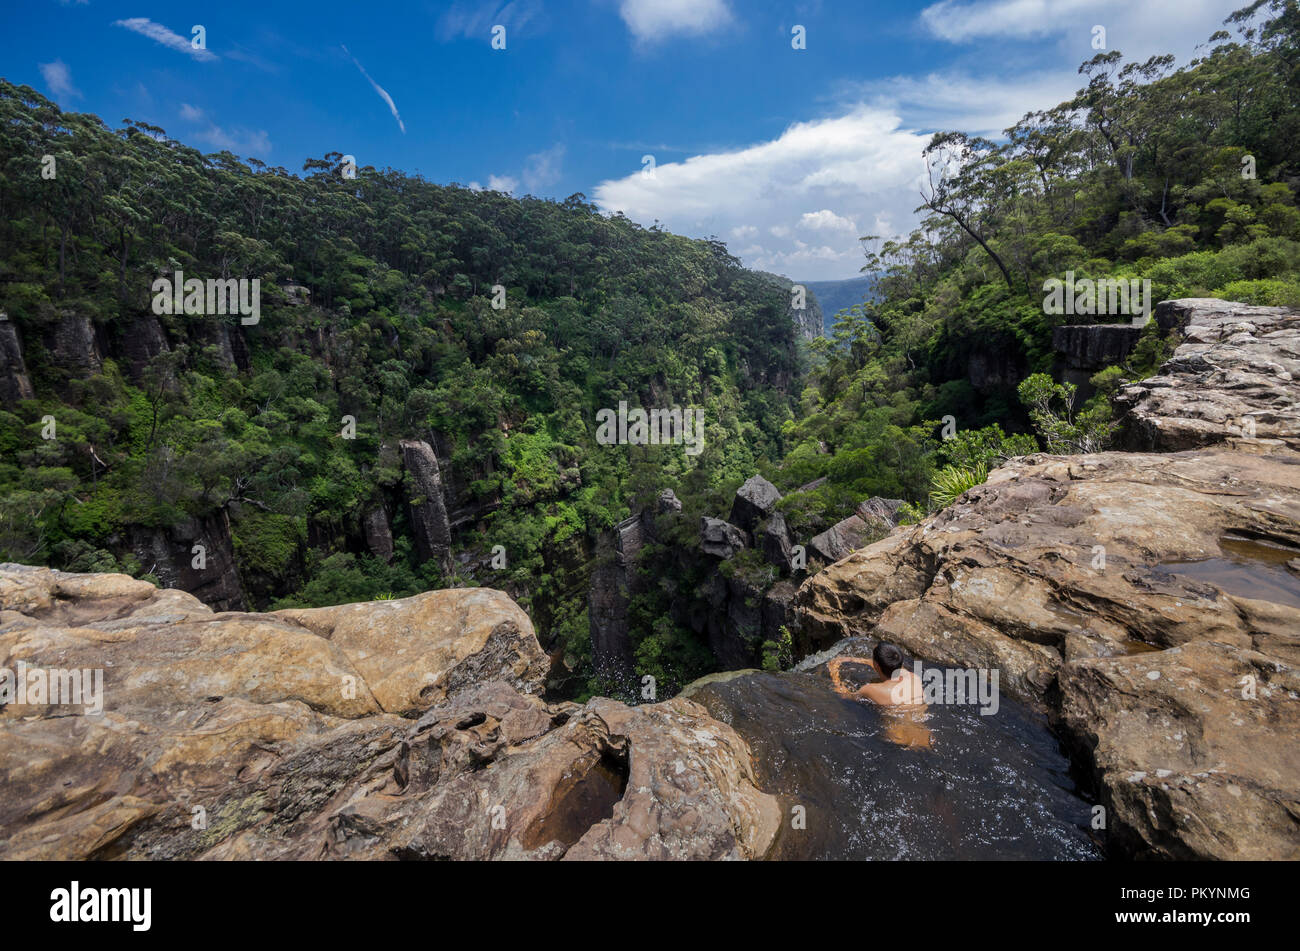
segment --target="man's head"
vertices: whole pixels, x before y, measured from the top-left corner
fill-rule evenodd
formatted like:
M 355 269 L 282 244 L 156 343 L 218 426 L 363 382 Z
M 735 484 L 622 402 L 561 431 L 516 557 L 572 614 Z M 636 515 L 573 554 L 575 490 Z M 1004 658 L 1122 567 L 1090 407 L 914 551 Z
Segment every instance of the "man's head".
M 876 645 L 873 651 L 872 657 L 877 670 L 885 679 L 891 678 L 894 672 L 903 665 L 904 658 L 899 648 L 891 644 L 881 642 Z

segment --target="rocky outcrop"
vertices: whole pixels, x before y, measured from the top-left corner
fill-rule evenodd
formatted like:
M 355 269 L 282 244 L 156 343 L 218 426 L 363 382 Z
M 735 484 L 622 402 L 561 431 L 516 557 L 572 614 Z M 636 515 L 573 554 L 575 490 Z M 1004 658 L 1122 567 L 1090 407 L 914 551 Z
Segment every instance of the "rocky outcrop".
M 701 518 L 700 541 L 701 552 L 712 557 L 727 559 L 732 557 L 747 546 L 749 540 L 747 534 L 736 526 L 722 520 L 705 516 Z
M 34 398 L 34 391 L 28 375 L 16 326 L 4 313 L 0 311 L 0 404 L 11 407 L 21 400 Z
M 439 462 L 431 446 L 426 442 L 418 440 L 401 440 L 400 445 L 409 481 L 408 508 L 418 551 L 422 559 L 437 561 L 445 579 L 450 579 L 453 569 L 451 554 L 451 530 L 444 498 Z
M 166 335 L 158 318 L 149 313 L 128 319 L 125 324 L 120 337 L 119 348 L 130 369 L 134 379 L 140 379 L 151 360 L 171 350 Z
M 638 590 L 638 579 L 633 568 L 636 557 L 645 541 L 645 528 L 642 516 L 638 514 L 622 521 L 601 540 L 598 566 L 594 569 L 588 596 L 588 614 L 594 666 L 599 672 L 610 674 L 631 670 L 633 652 L 628 629 L 628 610 L 631 598 Z
M 837 523 L 825 531 L 813 537 L 808 544 L 809 554 L 825 563 L 835 562 L 868 543 L 873 536 L 872 527 L 856 514 Z
M 394 551 L 392 533 L 386 510 L 381 506 L 377 506 L 364 514 L 362 522 L 363 535 L 368 549 L 371 553 L 386 563 L 391 562 Z
M 1091 381 L 1092 376 L 1105 367 L 1121 364 L 1133 350 L 1143 333 L 1143 328 L 1129 324 L 1086 324 L 1060 326 L 1053 329 L 1052 346 L 1058 356 L 1052 371 L 1055 378 L 1076 386 L 1075 405 L 1080 406 L 1094 395 L 1096 390 Z
M 1182 858 L 1300 858 L 1300 762 L 1294 742 L 1300 723 L 1300 460 L 1279 420 L 1270 439 L 1234 439 L 1212 423 L 1232 411 L 1288 405 L 1300 394 L 1287 363 L 1296 327 L 1284 314 L 1220 302 L 1163 303 L 1156 313 L 1189 315 L 1187 340 L 1159 376 L 1130 388 L 1128 425 L 1174 447 L 1203 438 L 1209 447 L 1163 454 L 1111 452 L 1067 457 L 1036 455 L 1013 460 L 939 514 L 849 555 L 807 581 L 796 596 L 804 645 L 813 650 L 848 636 L 867 639 L 847 646 L 859 654 L 877 640 L 891 641 L 927 663 L 999 670 L 1001 688 L 1046 710 L 1105 807 L 1109 845 L 1118 855 Z M 1165 416 L 1180 404 L 1185 417 Z
M 1052 338 L 1052 347 L 1062 358 L 1065 368 L 1071 370 L 1095 372 L 1105 367 L 1121 363 L 1135 347 L 1143 332 L 1143 328 L 1129 324 L 1089 324 L 1085 325 L 1067 325 L 1054 328 Z
M 89 317 L 65 312 L 45 333 L 46 347 L 54 364 L 78 377 L 98 372 L 102 366 L 103 358 L 100 350 L 94 325 Z
M 404 600 L 267 614 L 215 614 L 190 595 L 118 575 L 78 575 L 4 564 L 0 570 L 0 715 L 0 859 L 752 858 L 769 849 L 779 820 L 776 800 L 756 788 L 748 746 L 736 733 L 684 698 L 636 709 L 608 700 L 550 705 L 537 696 L 548 666 L 527 617 L 504 594 L 486 589 L 440 590 Z M 101 710 L 89 708 L 90 693 L 72 698 L 32 692 L 33 671 L 99 671 Z M 23 693 L 13 697 L 15 671 L 22 671 Z
M 806 283 L 798 285 L 803 289 L 802 307 L 798 307 L 793 290 L 796 284 L 788 278 L 767 272 L 755 272 L 772 283 L 778 285 L 785 295 L 785 301 L 789 318 L 801 338 L 810 340 L 823 335 L 823 311 L 815 293 Z
M 765 559 L 771 564 L 788 573 L 793 569 L 792 548 L 793 544 L 787 524 L 783 515 L 778 512 L 773 512 L 770 517 L 759 526 L 757 541 Z
M 735 495 L 728 521 L 746 532 L 752 532 L 759 522 L 769 517 L 775 510 L 776 503 L 781 499 L 781 494 L 774 485 L 759 475 L 755 475 L 742 484 Z
M 223 510 L 203 518 L 189 517 L 177 522 L 167 529 L 135 527 L 128 529 L 127 546 L 140 561 L 145 573 L 153 575 L 165 588 L 178 588 L 191 594 L 216 611 L 243 610 L 248 606 L 248 599 L 238 571 L 228 514 Z
M 1251 450 L 1280 444 L 1300 451 L 1300 314 L 1282 308 L 1249 306 L 1215 299 L 1183 299 L 1160 302 L 1155 309 L 1155 320 L 1183 340 L 1158 375 L 1123 387 L 1115 399 L 1123 414 L 1122 445 L 1138 451 L 1176 451 L 1243 440 Z

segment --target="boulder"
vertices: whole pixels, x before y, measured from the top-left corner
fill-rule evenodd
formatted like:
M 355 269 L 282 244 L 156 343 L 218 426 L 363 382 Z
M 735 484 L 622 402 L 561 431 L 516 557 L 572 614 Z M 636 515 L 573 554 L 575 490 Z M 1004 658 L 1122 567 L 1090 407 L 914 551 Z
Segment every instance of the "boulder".
M 730 558 L 748 545 L 748 535 L 734 525 L 719 519 L 708 517 L 701 517 L 701 549 L 706 555 L 726 559 Z
M 658 514 L 680 513 L 682 510 L 682 504 L 672 489 L 664 489 L 659 493 L 657 501 L 657 510 Z
M 837 523 L 829 529 L 812 538 L 808 545 L 809 554 L 827 563 L 832 563 L 840 560 L 892 528 L 892 522 L 874 518 L 869 522 L 858 515 L 853 515 Z
M 759 523 L 770 516 L 775 510 L 775 504 L 782 497 L 777 488 L 761 476 L 755 475 L 745 482 L 736 493 L 728 521 L 747 532 L 752 532 Z
M 785 519 L 781 513 L 775 512 L 761 525 L 758 534 L 761 551 L 768 562 L 788 573 L 792 568 L 792 542 Z

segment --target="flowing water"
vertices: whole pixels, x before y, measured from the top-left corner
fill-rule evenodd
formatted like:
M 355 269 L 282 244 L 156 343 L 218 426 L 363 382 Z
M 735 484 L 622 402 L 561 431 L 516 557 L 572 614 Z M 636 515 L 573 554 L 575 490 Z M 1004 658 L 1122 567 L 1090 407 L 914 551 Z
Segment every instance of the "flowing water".
M 813 673 L 748 673 L 699 686 L 689 693 L 716 718 L 732 725 L 752 746 L 760 787 L 779 796 L 786 817 L 770 857 L 781 859 L 1096 859 L 1102 856 L 1090 836 L 1091 808 L 1075 791 L 1066 759 L 1042 717 L 1003 696 L 996 713 L 981 717 L 978 706 L 931 705 L 923 723 L 911 722 L 866 701 L 849 700 L 833 692 L 823 669 Z M 805 829 L 793 828 L 796 806 L 804 807 Z

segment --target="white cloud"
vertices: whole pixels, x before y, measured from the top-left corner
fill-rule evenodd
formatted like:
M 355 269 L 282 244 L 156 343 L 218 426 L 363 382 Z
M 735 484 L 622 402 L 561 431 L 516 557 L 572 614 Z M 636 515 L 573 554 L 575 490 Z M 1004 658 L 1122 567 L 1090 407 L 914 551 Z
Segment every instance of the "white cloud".
M 182 103 L 178 113 L 185 121 L 206 123 L 204 128 L 192 134 L 192 138 L 220 150 L 226 150 L 239 155 L 258 157 L 267 155 L 272 150 L 268 134 L 263 130 L 251 131 L 240 128 L 226 129 L 207 118 L 204 111 L 187 103 Z
M 211 61 L 219 58 L 206 49 L 196 49 L 191 44 L 191 40 L 176 34 L 164 26 L 144 17 L 137 17 L 123 20 L 117 20 L 114 24 L 145 36 L 171 49 L 188 54 L 201 61 Z
M 80 93 L 73 84 L 70 69 L 60 60 L 56 60 L 50 63 L 38 64 L 39 70 L 46 85 L 55 96 L 80 97 Z
M 518 180 L 510 176 L 504 176 L 490 175 L 488 182 L 488 189 L 505 193 L 512 193 L 518 188 Z
M 1077 53 L 1073 66 L 1097 52 L 1091 48 L 1093 26 L 1100 25 L 1106 28 L 1107 49 L 1120 49 L 1128 59 L 1143 59 L 1155 53 L 1171 53 L 1181 58 L 1189 56 L 1193 48 L 1222 26 L 1223 19 L 1245 3 L 1238 0 L 1035 0 L 941 0 L 921 11 L 921 25 L 935 36 L 953 43 L 971 43 L 1000 38 L 1011 39 L 1060 38 L 1062 48 Z
M 438 21 L 438 34 L 443 41 L 460 38 L 490 42 L 492 27 L 502 25 L 506 27 L 507 49 L 513 31 L 522 29 L 526 24 L 536 19 L 541 12 L 541 4 L 536 0 L 513 0 L 504 4 L 492 0 L 492 2 L 454 2 Z
M 352 60 L 365 79 L 370 83 L 372 87 L 388 106 L 402 133 L 405 134 L 405 128 L 394 101 L 387 91 L 372 79 L 361 64 L 348 50 L 346 46 L 341 47 Z
M 837 279 L 856 275 L 864 259 L 854 222 L 887 219 L 911 228 L 925 169 L 920 155 L 929 137 L 903 128 L 898 113 L 859 104 L 841 116 L 793 124 L 774 140 L 731 151 L 695 156 L 682 162 L 659 164 L 653 179 L 636 173 L 621 179 L 603 182 L 594 189 L 595 203 L 608 212 L 620 211 L 647 225 L 657 217 L 668 229 L 693 235 L 726 234 L 741 242 L 763 232 L 775 240 L 751 242 L 737 255 L 749 266 L 779 272 L 796 279 Z M 791 224 L 832 226 L 818 232 L 817 242 L 804 242 L 793 235 Z
M 521 178 L 529 192 L 534 193 L 557 183 L 561 176 L 560 166 L 566 151 L 564 144 L 557 144 L 551 148 L 531 155 L 527 158 Z
M 697 35 L 709 32 L 730 22 L 732 15 L 726 0 L 620 0 L 619 14 L 638 41 L 654 42 L 676 34 Z
M 842 231 L 857 236 L 857 226 L 852 219 L 840 216 L 828 209 L 823 209 L 816 212 L 805 213 L 800 217 L 799 227 L 809 230 L 819 230 Z
M 839 98 L 867 103 L 881 109 L 898 111 L 910 127 L 928 131 L 955 130 L 1001 139 L 1002 131 L 1018 122 L 1027 112 L 1050 108 L 1073 97 L 1087 83 L 1073 70 L 1055 69 L 1012 76 L 975 76 L 967 72 L 952 71 L 914 76 L 896 76 L 868 83 L 850 83 L 840 87 Z

